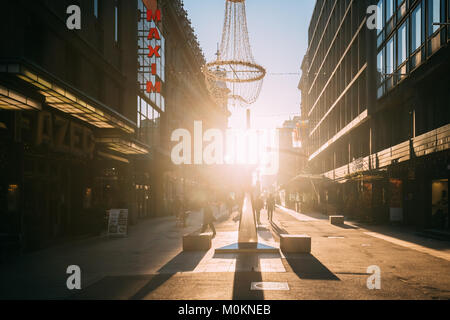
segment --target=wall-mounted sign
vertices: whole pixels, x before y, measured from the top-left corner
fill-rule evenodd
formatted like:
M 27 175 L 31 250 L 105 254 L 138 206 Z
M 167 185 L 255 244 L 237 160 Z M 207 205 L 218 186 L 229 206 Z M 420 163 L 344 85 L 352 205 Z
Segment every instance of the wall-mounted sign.
M 389 201 L 390 215 L 390 221 L 395 222 L 399 222 L 403 221 L 403 203 L 402 198 L 403 192 L 403 184 L 402 180 L 398 179 L 389 179 L 390 197 Z
M 128 209 L 111 209 L 110 211 L 109 209 L 108 231 L 108 235 L 111 236 L 127 236 L 128 232 Z

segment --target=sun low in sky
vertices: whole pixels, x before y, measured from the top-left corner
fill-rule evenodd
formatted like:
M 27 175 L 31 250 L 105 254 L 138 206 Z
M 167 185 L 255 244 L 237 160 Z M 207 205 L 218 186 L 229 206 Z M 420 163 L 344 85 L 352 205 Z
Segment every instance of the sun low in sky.
M 252 128 L 259 129 L 279 128 L 284 121 L 300 113 L 300 103 L 301 99 L 298 84 L 301 76 L 300 66 L 308 44 L 308 28 L 315 2 L 314 0 L 246 0 L 246 10 L 250 42 L 256 62 L 264 67 L 267 71 L 260 97 L 256 103 L 250 106 L 252 115 Z M 217 45 L 221 39 L 224 15 L 225 0 L 184 0 L 184 4 L 207 61 L 212 61 L 216 59 Z M 241 129 L 246 127 L 246 111 L 242 107 L 229 105 L 229 109 L 233 113 L 228 124 L 232 129 Z

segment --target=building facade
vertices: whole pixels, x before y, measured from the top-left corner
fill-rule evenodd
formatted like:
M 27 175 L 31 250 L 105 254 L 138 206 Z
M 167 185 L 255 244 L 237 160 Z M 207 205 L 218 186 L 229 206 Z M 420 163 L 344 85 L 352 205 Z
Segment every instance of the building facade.
M 129 210 L 129 221 L 132 225 L 142 218 L 171 214 L 168 200 L 170 172 L 175 170 L 170 160 L 170 135 L 174 119 L 187 119 L 184 115 L 196 112 L 196 120 L 218 119 L 226 122 L 227 114 L 221 110 L 216 110 L 209 102 L 204 81 L 193 82 L 190 74 L 185 75 L 185 86 L 181 86 L 172 75 L 187 65 L 198 73 L 201 69 L 200 49 L 192 33 L 186 34 L 187 16 L 180 1 L 158 1 L 158 8 L 161 12 L 161 21 L 147 19 L 147 9 L 142 0 L 19 1 L 2 1 L 0 32 L 3 40 L 0 44 L 0 146 L 1 150 L 0 171 L 0 231 L 2 248 L 11 247 L 23 250 L 37 249 L 76 235 L 99 232 L 104 226 L 105 211 L 112 208 L 124 208 Z M 81 11 L 81 30 L 72 30 L 67 27 L 67 7 L 77 5 Z M 149 40 L 148 33 L 154 27 L 159 36 Z M 156 50 L 151 56 L 149 45 Z M 180 97 L 180 92 L 187 92 L 186 97 Z M 180 34 L 185 37 L 185 42 L 179 39 Z M 154 88 L 148 88 L 149 80 Z M 191 101 L 193 95 L 197 100 Z
M 163 121 L 165 129 L 162 135 L 162 153 L 169 157 L 172 149 L 179 141 L 171 141 L 171 134 L 178 129 L 187 129 L 194 140 L 194 122 L 198 121 L 202 123 L 203 132 L 211 128 L 219 129 L 223 131 L 227 130 L 229 113 L 226 105 L 219 105 L 211 96 L 206 85 L 205 79 L 202 69 L 206 62 L 205 58 L 185 9 L 181 0 L 160 0 L 159 3 L 166 18 L 163 26 L 166 37 L 166 75 L 167 83 L 164 91 L 166 95 L 166 112 Z M 166 203 L 170 206 L 176 198 L 181 199 L 186 207 L 194 207 L 199 204 L 198 190 L 211 187 L 214 180 L 214 174 L 218 173 L 216 169 L 201 165 L 171 165 L 165 175 L 164 187 Z M 191 154 L 194 154 L 194 143 L 191 143 Z
M 398 222 L 414 225 L 421 229 L 448 229 L 448 187 L 450 118 L 449 111 L 449 10 L 449 0 L 420 0 L 338 1 L 317 1 L 309 31 L 309 47 L 302 64 L 303 75 L 299 87 L 302 92 L 302 114 L 309 122 L 309 131 L 306 141 L 309 158 L 308 166 L 313 173 L 320 174 L 334 182 L 320 190 L 319 201 L 331 204 L 346 215 L 372 221 L 385 222 Z M 370 28 L 368 9 L 369 5 L 377 5 L 377 29 Z

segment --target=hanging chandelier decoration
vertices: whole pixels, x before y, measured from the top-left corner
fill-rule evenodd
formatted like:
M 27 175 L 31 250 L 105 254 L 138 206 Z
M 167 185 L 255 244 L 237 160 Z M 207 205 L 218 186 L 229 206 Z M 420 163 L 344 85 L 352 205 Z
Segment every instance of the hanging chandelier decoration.
M 219 103 L 227 105 L 228 101 L 246 107 L 256 102 L 261 90 L 266 71 L 264 68 L 256 63 L 252 53 L 248 33 L 245 6 L 245 0 L 226 0 L 225 17 L 221 43 L 217 53 L 217 57 L 216 61 L 207 63 L 203 68 L 207 85 L 212 97 Z

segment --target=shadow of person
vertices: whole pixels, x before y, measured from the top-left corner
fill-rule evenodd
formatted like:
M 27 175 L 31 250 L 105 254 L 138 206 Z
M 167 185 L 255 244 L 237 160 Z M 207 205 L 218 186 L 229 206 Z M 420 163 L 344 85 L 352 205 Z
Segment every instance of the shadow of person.
M 239 254 L 236 258 L 236 267 L 234 277 L 233 287 L 233 291 L 232 300 L 264 300 L 264 292 L 260 290 L 251 290 L 251 282 L 262 282 L 262 275 L 260 271 L 258 271 L 259 265 L 259 259 L 257 254 Z

